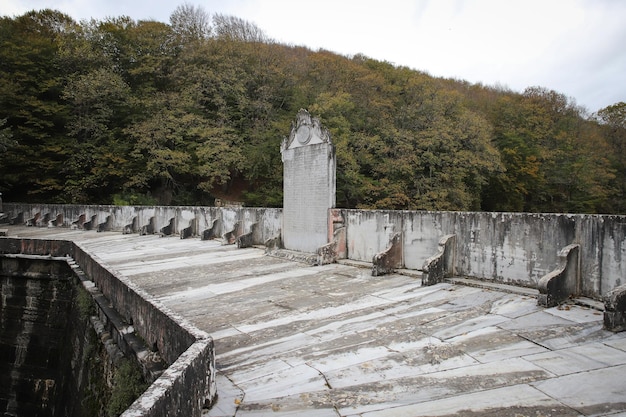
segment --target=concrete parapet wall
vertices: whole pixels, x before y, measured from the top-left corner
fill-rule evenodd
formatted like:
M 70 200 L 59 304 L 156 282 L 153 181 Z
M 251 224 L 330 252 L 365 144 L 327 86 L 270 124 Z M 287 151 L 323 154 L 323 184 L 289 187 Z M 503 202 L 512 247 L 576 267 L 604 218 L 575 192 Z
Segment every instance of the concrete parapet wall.
M 0 254 L 7 254 L 38 255 L 54 257 L 69 257 L 73 250 L 73 243 L 65 240 L 45 239 L 24 239 L 4 238 L 0 240 Z
M 118 312 L 123 316 L 127 323 L 131 324 L 148 345 L 158 352 L 168 364 L 172 364 L 197 338 L 209 337 L 205 333 L 196 329 L 180 317 L 171 312 L 119 273 L 105 266 L 103 261 L 85 251 L 79 244 L 75 243 L 74 250 L 71 256 L 84 272 L 96 285 Z
M 169 366 L 167 371 L 155 382 L 155 386 L 136 401 L 129 416 L 165 416 L 176 410 L 184 415 L 195 415 L 199 416 L 203 407 L 208 407 L 215 399 L 216 392 L 213 342 L 208 334 L 198 329 L 181 317 L 172 312 L 113 269 L 106 267 L 103 261 L 90 254 L 75 242 L 72 257 L 86 274 L 91 278 L 110 301 L 114 308 L 131 323 L 137 332 L 149 345 L 154 347 Z M 191 352 L 199 351 L 203 358 L 197 358 L 187 352 L 191 349 Z M 181 368 L 178 372 L 169 368 L 175 365 L 174 369 Z M 162 392 L 163 398 L 154 396 Z
M 117 231 L 131 233 L 178 235 L 191 225 L 194 229 L 187 232 L 194 236 L 202 236 L 203 232 L 211 228 L 217 219 L 223 234 L 234 230 L 239 221 L 242 234 L 251 232 L 252 224 L 259 223 L 254 235 L 257 245 L 280 234 L 282 222 L 282 210 L 270 208 L 221 207 L 167 206 L 128 206 L 92 205 L 24 204 L 4 203 L 3 208 L 9 219 L 15 222 L 44 227 L 66 227 L 102 231 Z M 61 219 L 63 224 L 56 224 L 56 219 Z M 39 219 L 51 219 L 44 222 Z M 134 226 L 136 230 L 129 230 Z
M 536 288 L 540 279 L 558 267 L 558 255 L 560 250 L 571 244 L 580 244 L 580 295 L 598 299 L 616 287 L 626 283 L 626 216 L 604 215 L 464 212 L 394 211 L 332 209 L 328 218 L 340 218 L 345 231 L 345 258 L 371 263 L 374 256 L 386 250 L 394 234 L 401 233 L 402 268 L 421 270 L 425 261 L 437 253 L 440 237 L 456 234 L 454 272 L 459 275 Z M 192 224 L 198 229 L 193 231 L 193 236 L 204 236 L 215 224 L 219 239 L 233 230 L 241 235 L 252 232 L 252 225 L 256 223 L 252 244 L 259 244 L 281 236 L 282 210 L 269 208 L 217 207 L 128 207 L 106 206 L 32 205 L 4 203 L 4 209 L 9 218 L 25 222 L 29 219 L 62 219 L 65 227 L 79 227 L 81 216 L 83 222 L 94 218 L 114 230 L 120 231 L 133 222 L 140 228 L 152 222 L 156 233 L 164 227 L 174 223 L 174 236 Z M 335 227 L 328 223 L 327 230 Z
M 373 256 L 385 250 L 391 235 L 396 232 L 402 232 L 404 268 L 420 270 L 426 260 L 437 253 L 439 240 L 442 236 L 454 234 L 456 238 L 455 274 L 536 288 L 540 279 L 558 266 L 560 250 L 571 244 L 580 244 L 580 295 L 598 299 L 626 281 L 626 216 L 571 214 L 543 214 L 521 213 L 397 211 L 343 210 L 347 234 L 347 258 L 370 263 Z
M 402 231 L 404 219 L 403 212 L 395 211 L 345 210 L 343 216 L 346 228 L 347 240 L 347 258 L 365 262 L 372 262 L 372 259 L 378 254 L 385 251 L 396 232 Z M 405 259 L 405 267 L 410 268 L 407 263 L 409 260 Z M 429 255 L 435 252 L 435 246 Z
M 208 408 L 216 399 L 214 346 L 212 338 L 206 338 L 197 341 L 192 345 L 152 384 L 148 388 L 120 417 L 166 417 L 176 415 L 200 416 L 203 407 Z M 202 388 L 211 387 L 212 392 L 208 398 Z

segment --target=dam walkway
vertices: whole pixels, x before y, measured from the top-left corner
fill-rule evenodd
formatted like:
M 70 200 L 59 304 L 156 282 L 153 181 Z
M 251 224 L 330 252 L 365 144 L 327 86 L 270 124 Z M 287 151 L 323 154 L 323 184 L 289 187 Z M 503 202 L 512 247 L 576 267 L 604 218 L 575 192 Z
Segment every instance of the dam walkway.
M 602 329 L 602 311 L 567 303 L 555 308 L 541 308 L 533 295 L 445 283 L 423 288 L 418 278 L 400 274 L 372 277 L 370 269 L 344 264 L 313 266 L 268 256 L 259 248 L 240 249 L 213 241 L 78 230 L 8 226 L 9 237 L 72 239 L 155 297 L 167 307 L 214 337 L 216 350 L 218 401 L 206 416 L 365 416 L 603 416 L 626 417 L 626 333 L 612 333 Z

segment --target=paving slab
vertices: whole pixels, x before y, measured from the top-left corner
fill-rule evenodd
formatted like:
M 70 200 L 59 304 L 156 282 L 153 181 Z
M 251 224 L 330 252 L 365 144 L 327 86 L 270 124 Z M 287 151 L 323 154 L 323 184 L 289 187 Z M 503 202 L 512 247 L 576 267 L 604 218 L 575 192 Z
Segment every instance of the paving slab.
M 383 380 L 376 384 L 365 384 L 352 386 L 343 390 L 339 389 L 335 390 L 338 397 L 344 392 L 343 399 L 338 404 L 342 415 L 346 415 L 393 409 L 400 407 L 412 408 L 417 405 L 465 394 L 511 385 L 526 383 L 545 378 L 549 375 L 546 371 L 534 365 L 520 359 L 516 359 L 502 363 L 478 364 L 425 374 L 416 375 L 390 380 Z M 503 366 L 507 368 L 503 373 Z M 354 391 L 360 394 L 355 396 Z
M 510 318 L 516 318 L 527 315 L 538 310 L 537 301 L 537 297 L 531 297 L 509 294 L 510 295 L 503 296 L 492 304 L 491 314 L 495 314 Z
M 528 355 L 546 352 L 550 350 L 512 332 L 502 329 L 497 326 L 489 326 L 469 332 L 447 340 L 447 342 L 455 346 L 459 349 L 467 353 L 473 358 L 480 362 L 485 363 L 521 357 Z
M 531 385 L 552 398 L 555 398 L 584 415 L 592 415 L 622 411 L 626 408 L 626 365 L 610 366 L 586 372 L 581 372 L 531 383 Z
M 219 399 L 219 404 L 216 404 L 204 414 L 208 417 L 229 417 L 235 415 L 239 406 L 243 400 L 244 396 L 244 391 L 242 390 L 234 384 L 225 376 L 219 371 L 216 376 L 217 395 Z
M 243 381 L 239 381 L 235 380 L 237 384 L 245 393 L 245 402 L 256 402 L 275 398 L 278 396 L 301 395 L 310 392 L 325 390 L 328 386 L 324 375 L 312 367 L 305 364 L 301 364 L 290 368 L 281 370 L 276 372 L 253 380 Z
M 588 323 L 597 322 L 599 318 L 603 317 L 603 312 L 589 307 L 566 303 L 553 308 L 545 309 L 546 312 L 555 316 L 561 317 L 567 320 L 576 322 L 577 323 Z
M 614 337 L 607 337 L 605 342 L 604 343 L 609 346 L 619 349 L 623 351 L 626 351 L 626 337 L 622 337 L 622 334 L 618 334 L 620 333 L 614 335 Z
M 471 332 L 475 332 L 485 328 L 492 328 L 497 325 L 508 320 L 508 318 L 494 314 L 489 314 L 487 315 L 482 315 L 465 320 L 464 321 L 433 333 L 433 336 L 445 340 L 460 336 L 465 335 Z
M 587 344 L 531 355 L 524 356 L 525 359 L 555 374 L 560 376 L 578 373 L 591 370 L 599 369 L 626 364 L 626 356 L 623 351 L 613 348 L 606 344 L 598 342 L 593 342 Z M 624 393 L 626 398 L 626 390 Z
M 371 269 L 343 263 L 317 267 L 268 256 L 259 248 L 241 249 L 215 241 L 63 229 L 8 226 L 8 236 L 73 239 L 178 314 L 212 335 L 215 341 L 218 391 L 218 404 L 204 414 L 214 417 L 269 416 L 511 416 L 626 416 L 626 333 L 613 334 L 602 329 L 602 315 L 596 310 L 572 304 L 550 309 L 540 308 L 526 290 L 522 294 L 448 283 L 423 288 L 419 279 L 406 275 L 371 276 Z
M 432 416 L 537 416 L 579 416 L 578 412 L 562 404 L 558 401 L 526 384 L 521 384 L 494 389 L 490 389 L 466 394 L 462 394 L 430 401 L 357 414 L 362 417 L 409 417 Z

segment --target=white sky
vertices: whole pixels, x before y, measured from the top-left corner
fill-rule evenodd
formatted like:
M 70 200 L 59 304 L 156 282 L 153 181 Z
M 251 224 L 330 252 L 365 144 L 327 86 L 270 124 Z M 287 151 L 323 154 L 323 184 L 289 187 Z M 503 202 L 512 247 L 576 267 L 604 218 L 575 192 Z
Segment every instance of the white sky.
M 127 15 L 136 20 L 152 19 L 167 22 L 178 4 L 186 3 L 201 7 L 210 14 L 219 13 L 235 16 L 256 24 L 271 38 L 286 44 L 303 45 L 315 50 L 321 48 L 349 56 L 360 53 L 372 58 L 423 71 L 438 77 L 451 77 L 487 85 L 501 85 L 520 92 L 528 86 L 541 86 L 563 93 L 591 112 L 626 99 L 626 0 L 316 0 L 308 1 L 276 0 L 137 0 L 1 0 L 0 15 L 15 16 L 34 9 L 50 8 L 62 11 L 77 20 Z

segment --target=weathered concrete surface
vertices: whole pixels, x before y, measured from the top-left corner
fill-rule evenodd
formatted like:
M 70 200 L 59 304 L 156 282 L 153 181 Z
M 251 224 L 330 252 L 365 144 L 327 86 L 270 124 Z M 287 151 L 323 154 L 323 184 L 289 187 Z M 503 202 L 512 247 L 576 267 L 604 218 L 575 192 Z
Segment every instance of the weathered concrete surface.
M 242 237 L 256 246 L 271 241 L 275 247 L 281 242 L 285 248 L 315 254 L 320 248 L 324 259 L 347 259 L 371 263 L 374 256 L 388 249 L 391 238 L 400 232 L 400 268 L 418 270 L 437 252 L 440 238 L 455 234 L 452 268 L 457 275 L 532 288 L 536 288 L 540 280 L 558 267 L 560 251 L 572 244 L 579 245 L 578 275 L 581 281 L 576 285 L 576 292 L 565 296 L 582 296 L 598 300 L 623 283 L 626 271 L 626 216 L 575 214 L 399 211 L 328 209 L 334 205 L 331 200 L 319 206 L 308 201 L 312 197 L 320 205 L 323 198 L 307 190 L 310 186 L 326 184 L 331 175 L 324 180 L 312 178 L 308 173 L 309 165 L 295 164 L 303 170 L 293 178 L 308 179 L 301 184 L 293 180 L 294 195 L 284 195 L 297 203 L 285 209 L 230 207 L 147 207 L 5 204 L 4 208 L 13 224 L 26 224 L 51 227 L 63 225 L 80 229 L 105 231 L 110 230 L 129 233 L 201 236 L 205 239 L 220 238 L 231 243 Z M 332 155 L 327 154 L 317 162 L 324 165 Z M 301 146 L 288 152 L 307 149 L 312 146 Z M 290 211 L 285 221 L 284 210 Z M 285 233 L 292 235 L 286 242 Z M 287 165 L 295 161 L 285 161 Z
M 102 231 L 120 231 L 130 233 L 176 235 L 184 232 L 186 236 L 201 236 L 213 230 L 218 235 L 212 235 L 207 238 L 221 238 L 223 234 L 233 230 L 238 223 L 241 233 L 248 233 L 254 223 L 260 226 L 254 235 L 256 245 L 279 235 L 282 221 L 282 209 L 262 208 L 169 206 L 123 206 L 101 205 L 16 204 L 5 202 L 4 207 L 10 221 L 16 225 L 26 224 L 30 226 L 49 227 L 69 227 L 79 229 Z
M 78 334 L 83 335 L 85 319 L 81 320 L 74 309 L 75 292 L 72 280 L 72 271 L 64 259 L 29 259 L 0 255 L 0 415 L 25 415 L 54 416 L 80 408 L 72 401 L 80 394 L 79 367 L 81 372 L 85 370 L 73 350 L 79 352 L 89 342 L 83 338 L 76 345 L 67 341 L 74 341 Z M 82 324 L 82 331 L 75 331 Z
M 572 244 L 578 244 L 581 281 L 576 295 L 599 299 L 617 286 L 622 285 L 626 270 L 626 216 L 574 214 L 518 213 L 463 212 L 394 211 L 377 210 L 341 210 L 346 226 L 348 258 L 354 260 L 368 262 L 378 253 L 386 249 L 391 235 L 402 232 L 403 258 L 404 268 L 421 269 L 427 259 L 437 253 L 440 237 L 455 234 L 455 257 L 454 268 L 457 274 L 486 280 L 536 288 L 539 280 L 558 266 L 560 250 Z
M 76 240 L 127 278 L 214 337 L 218 372 L 218 400 L 208 416 L 433 416 L 621 416 L 626 414 L 626 333 L 615 334 L 602 329 L 602 312 L 573 305 L 545 309 L 536 305 L 535 297 L 444 283 L 422 288 L 419 279 L 394 274 L 373 278 L 369 270 L 338 264 L 315 267 L 265 256 L 256 248 L 239 249 L 210 241 L 63 230 L 8 227 L 10 235 L 58 237 Z

